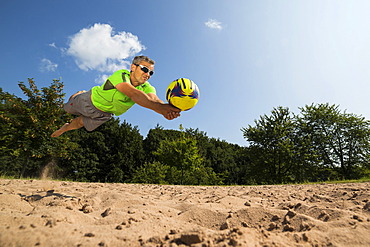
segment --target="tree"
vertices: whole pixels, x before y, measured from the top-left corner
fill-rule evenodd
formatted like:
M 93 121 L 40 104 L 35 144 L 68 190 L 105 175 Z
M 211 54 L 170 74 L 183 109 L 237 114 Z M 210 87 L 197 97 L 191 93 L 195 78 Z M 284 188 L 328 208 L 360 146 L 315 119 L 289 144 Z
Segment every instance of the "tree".
M 235 144 L 231 144 L 223 140 L 218 139 L 214 138 L 209 138 L 205 132 L 195 129 L 190 128 L 185 130 L 186 134 L 197 141 L 197 146 L 199 150 L 199 153 L 203 159 L 204 166 L 212 168 L 217 175 L 223 182 L 223 184 L 238 184 L 242 182 L 242 178 L 239 174 L 246 169 L 247 162 L 244 158 L 246 149 Z
M 170 170 L 170 166 L 166 165 L 163 164 L 157 161 L 156 161 L 152 163 L 146 163 L 135 171 L 131 180 L 131 182 L 138 183 L 160 184 L 169 184 L 169 183 L 166 178 L 167 175 Z
M 174 140 L 166 140 L 161 141 L 158 150 L 154 152 L 160 163 L 164 164 L 170 167 L 166 177 L 166 182 L 173 184 L 190 184 L 194 185 L 217 184 L 221 183 L 221 181 L 213 170 L 209 167 L 204 166 L 203 159 L 200 155 L 197 145 L 197 141 L 193 138 L 187 136 L 185 132 L 181 132 L 181 137 Z
M 67 158 L 60 160 L 67 171 L 69 177 L 76 180 L 83 181 L 119 182 L 129 181 L 132 177 L 133 172 L 145 162 L 145 157 L 143 147 L 143 137 L 141 136 L 137 127 L 133 127 L 125 121 L 120 124 L 119 119 L 113 118 L 90 133 L 84 129 L 80 129 L 62 134 L 69 136 L 71 140 L 78 144 L 78 149 Z
M 148 134 L 144 141 L 143 140 L 143 145 L 146 155 L 146 161 L 151 163 L 155 161 L 158 161 L 156 156 L 154 154 L 155 151 L 158 150 L 161 141 L 166 140 L 173 140 L 179 138 L 181 134 L 180 131 L 174 130 L 165 130 L 162 126 L 158 125 L 153 129 L 150 129 Z
M 154 155 L 160 146 L 161 141 L 165 140 L 170 141 L 177 141 L 184 136 L 195 140 L 198 151 L 203 160 L 202 165 L 206 168 L 212 169 L 216 173 L 219 180 L 226 184 L 237 184 L 242 181 L 243 181 L 240 175 L 240 172 L 245 170 L 247 163 L 244 159 L 244 152 L 247 150 L 235 144 L 230 144 L 225 141 L 213 138 L 209 138 L 205 132 L 195 129 L 190 128 L 183 131 L 173 130 L 164 130 L 162 127 L 158 126 L 155 128 L 150 130 L 148 135 L 144 141 L 144 148 L 147 154 L 147 162 L 151 163 L 154 161 L 159 161 L 158 156 Z
M 300 125 L 300 132 L 311 140 L 311 148 L 320 158 L 320 165 L 322 169 L 330 168 L 338 173 L 324 174 L 324 179 L 353 179 L 361 177 L 365 168 L 369 168 L 370 160 L 369 154 L 370 148 L 370 123 L 364 117 L 346 113 L 342 113 L 336 105 L 323 104 L 313 105 L 300 108 L 302 116 L 298 118 Z
M 256 127 L 243 128 L 244 136 L 250 143 L 248 150 L 250 162 L 247 172 L 250 182 L 259 183 L 276 183 L 329 180 L 336 179 L 357 179 L 364 175 L 369 168 L 370 160 L 370 133 L 369 122 L 362 117 L 346 113 L 342 113 L 336 105 L 323 104 L 313 105 L 301 108 L 301 114 L 292 116 L 287 108 L 274 108 L 271 116 L 263 115 L 256 123 Z
M 209 138 L 208 141 L 206 152 L 204 152 L 204 162 L 207 167 L 211 167 L 219 176 L 223 178 L 223 184 L 237 184 L 242 181 L 239 179 L 241 178 L 240 173 L 244 166 L 240 163 L 238 161 L 242 155 L 243 148 L 237 145 L 228 143 L 225 141 L 213 138 Z
M 0 161 L 2 165 L 1 168 L 1 173 L 9 175 L 18 175 L 22 169 L 22 165 L 19 161 L 18 163 L 16 158 L 20 155 L 21 150 L 16 141 L 18 135 L 18 131 L 17 127 L 18 121 L 13 121 L 17 118 L 17 114 L 13 110 L 20 102 L 20 98 L 5 92 L 0 88 L 0 132 L 1 130 L 0 141 L 1 144 L 0 149 Z
M 37 87 L 33 79 L 28 79 L 29 88 L 22 82 L 18 83 L 20 88 L 26 97 L 25 99 L 0 91 L 0 100 L 1 104 L 0 113 L 1 129 L 3 130 L 1 139 L 3 140 L 1 150 L 3 157 L 5 172 L 17 176 L 23 176 L 26 174 L 29 176 L 37 176 L 45 165 L 50 164 L 55 165 L 55 159 L 68 155 L 68 150 L 73 149 L 73 145 L 68 138 L 53 139 L 49 136 L 55 129 L 66 121 L 68 117 L 62 109 L 64 93 L 62 92 L 63 84 L 58 80 L 54 80 L 49 87 L 45 87 L 40 90 Z
M 241 128 L 244 136 L 250 144 L 249 149 L 251 153 L 251 165 L 253 169 L 251 171 L 256 183 L 280 183 L 289 182 L 292 180 L 291 176 L 296 164 L 294 161 L 295 156 L 297 152 L 296 145 L 296 139 L 294 119 L 288 108 L 279 107 L 272 109 L 271 116 L 265 115 L 261 116 L 259 120 L 255 121 L 256 127 Z

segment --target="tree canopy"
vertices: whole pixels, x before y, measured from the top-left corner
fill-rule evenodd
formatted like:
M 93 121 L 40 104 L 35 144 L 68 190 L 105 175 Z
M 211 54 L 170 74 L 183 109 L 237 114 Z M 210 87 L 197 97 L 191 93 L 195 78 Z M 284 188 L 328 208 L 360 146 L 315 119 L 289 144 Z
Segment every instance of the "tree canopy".
M 265 115 L 255 122 L 256 126 L 251 126 L 242 129 L 244 136 L 250 143 L 249 149 L 254 151 L 250 155 L 252 168 L 265 175 L 262 180 L 268 183 L 278 183 L 312 181 L 322 181 L 334 179 L 352 179 L 361 177 L 368 171 L 370 162 L 369 155 L 370 146 L 369 132 L 370 122 L 362 117 L 340 111 L 338 106 L 326 104 L 314 104 L 300 108 L 302 114 L 294 115 L 286 108 L 280 107 L 272 109 L 271 116 Z
M 19 86 L 24 95 L 20 97 L 4 91 L 0 88 L 0 163 L 0 174 L 18 177 L 38 177 L 47 169 L 51 176 L 61 179 L 71 179 L 76 181 L 109 182 L 125 182 L 171 184 L 214 185 L 291 183 L 309 181 L 322 181 L 338 179 L 357 179 L 369 175 L 370 165 L 370 122 L 363 117 L 341 111 L 337 105 L 323 104 L 313 104 L 302 107 L 299 114 L 293 114 L 288 108 L 279 106 L 273 109 L 270 114 L 264 114 L 251 125 L 240 129 L 248 145 L 244 147 L 218 139 L 208 137 L 206 133 L 197 129 L 167 130 L 160 126 L 151 129 L 146 137 L 142 136 L 137 126 L 133 126 L 125 121 L 121 122 L 115 117 L 92 132 L 81 129 L 68 132 L 57 138 L 50 138 L 51 133 L 74 117 L 62 109 L 64 100 L 63 83 L 58 80 L 53 80 L 49 87 L 38 89 L 34 80 L 29 78 L 28 85 L 20 81 Z

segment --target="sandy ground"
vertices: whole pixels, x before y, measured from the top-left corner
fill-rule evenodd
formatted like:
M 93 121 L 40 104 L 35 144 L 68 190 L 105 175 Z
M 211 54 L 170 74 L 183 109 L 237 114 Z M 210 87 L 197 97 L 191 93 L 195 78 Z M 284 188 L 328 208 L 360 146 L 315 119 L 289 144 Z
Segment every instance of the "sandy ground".
M 323 184 L 317 185 L 242 186 L 224 187 L 208 186 L 172 186 L 124 184 L 83 183 L 40 180 L 12 180 L 0 179 L 0 246 L 119 246 L 260 246 L 370 246 L 370 183 Z

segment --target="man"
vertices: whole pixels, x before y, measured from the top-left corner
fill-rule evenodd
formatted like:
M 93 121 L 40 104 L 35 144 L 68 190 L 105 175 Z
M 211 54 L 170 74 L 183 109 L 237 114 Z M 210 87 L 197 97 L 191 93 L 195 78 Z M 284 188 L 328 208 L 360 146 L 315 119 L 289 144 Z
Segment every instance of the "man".
M 154 61 L 146 56 L 136 56 L 133 60 L 131 66 L 131 71 L 125 70 L 119 70 L 114 73 L 100 86 L 95 86 L 89 92 L 81 91 L 71 96 L 68 102 L 65 104 L 64 109 L 67 112 L 78 116 L 69 123 L 65 124 L 50 136 L 57 137 L 65 132 L 83 127 L 90 131 L 95 129 L 105 122 L 112 118 L 113 114 L 118 116 L 124 113 L 136 103 L 142 106 L 150 109 L 164 116 L 166 119 L 171 120 L 180 116 L 180 110 L 172 105 L 163 103 L 164 102 L 157 97 L 155 88 L 146 81 L 154 74 Z

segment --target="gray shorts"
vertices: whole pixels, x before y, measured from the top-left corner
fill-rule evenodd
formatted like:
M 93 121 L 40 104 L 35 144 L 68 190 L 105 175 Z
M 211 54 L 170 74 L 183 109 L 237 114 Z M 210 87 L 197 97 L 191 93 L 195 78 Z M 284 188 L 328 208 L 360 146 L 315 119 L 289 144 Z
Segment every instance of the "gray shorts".
M 70 114 L 82 116 L 85 129 L 91 131 L 95 129 L 104 123 L 112 118 L 113 114 L 101 111 L 94 106 L 91 100 L 91 89 L 90 91 L 76 95 L 76 96 L 71 98 L 64 106 L 64 110 Z

